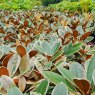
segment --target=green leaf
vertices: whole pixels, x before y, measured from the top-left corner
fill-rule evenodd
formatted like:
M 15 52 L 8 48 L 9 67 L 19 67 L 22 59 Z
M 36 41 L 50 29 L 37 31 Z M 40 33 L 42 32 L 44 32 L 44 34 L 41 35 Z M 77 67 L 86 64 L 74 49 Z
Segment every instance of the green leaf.
M 66 30 L 60 29 L 58 29 L 58 32 L 59 36 L 64 37 L 64 35 L 66 32 Z
M 38 45 L 36 45 L 35 48 L 42 53 L 44 53 L 44 51 L 42 47 Z
M 16 87 L 13 87 L 8 90 L 8 95 L 22 95 L 21 91 Z
M 92 78 L 95 86 L 95 68 L 92 74 Z
M 2 47 L 1 45 L 2 51 L 5 51 L 3 52 L 8 53 L 12 50 L 11 49 L 8 45 L 3 45 Z
M 47 70 L 51 68 L 52 64 L 51 60 L 50 62 L 48 62 L 45 66 L 45 70 Z
M 73 79 L 77 78 L 75 76 L 75 75 L 68 70 L 62 67 L 63 66 L 59 66 L 57 67 L 59 72 L 72 84 L 74 85 Z
M 14 81 L 13 80 L 13 79 L 8 76 L 4 75 L 3 74 L 0 78 L 0 80 L 1 88 L 2 88 L 6 91 L 12 87 L 16 86 L 15 85 Z
M 81 25 L 76 28 L 76 29 L 80 34 L 84 34 L 84 31 Z
M 58 50 L 60 46 L 60 42 L 56 42 L 53 46 L 51 50 L 51 54 L 54 55 Z
M 51 49 L 48 42 L 47 41 L 43 41 L 42 43 L 42 47 L 44 51 L 46 54 L 46 55 L 50 55 L 51 53 L 50 54 L 51 50 Z
M 68 90 L 65 84 L 64 83 L 61 83 L 57 84 L 53 90 L 51 95 L 68 95 Z
M 88 67 L 91 60 L 92 59 L 90 59 L 86 61 L 84 67 L 85 65 L 85 71 L 87 72 Z
M 41 94 L 42 95 L 46 95 L 46 93 L 48 89 L 49 85 L 49 81 L 47 80 L 42 80 L 40 84 L 37 88 L 36 92 Z
M 56 67 L 62 65 L 63 65 L 63 61 L 60 61 L 55 64 Z M 65 64 L 65 63 L 64 62 L 64 64 Z
M 65 79 L 60 75 L 59 75 L 56 73 L 49 71 L 44 71 L 42 72 L 44 76 L 55 84 L 62 82 L 65 82 Z
M 92 78 L 92 74 L 95 68 L 95 54 L 91 59 L 88 66 L 87 71 L 87 78 L 90 82 L 91 84 Z
M 79 51 L 81 46 L 82 46 L 82 43 L 77 43 L 79 44 L 72 45 L 72 43 L 70 43 L 70 44 L 64 47 L 64 53 L 66 56 L 70 56 Z
M 20 64 L 21 58 L 18 54 L 14 54 L 9 60 L 8 63 L 7 68 L 9 71 L 10 76 L 13 76 L 16 72 Z
M 64 51 L 62 50 L 58 51 L 52 58 L 51 61 L 54 61 L 62 55 Z
M 73 92 L 77 91 L 75 89 L 70 82 L 68 82 L 65 78 L 58 74 L 50 71 L 44 71 L 42 72 L 44 76 L 45 77 L 55 84 L 57 84 L 61 82 L 65 83 L 70 91 Z
M 93 40 L 95 38 L 92 36 L 87 37 L 84 41 L 86 43 L 87 43 Z
M 84 69 L 81 64 L 77 63 L 78 62 L 73 62 L 70 66 L 70 67 L 69 71 L 73 73 L 77 78 L 84 78 Z

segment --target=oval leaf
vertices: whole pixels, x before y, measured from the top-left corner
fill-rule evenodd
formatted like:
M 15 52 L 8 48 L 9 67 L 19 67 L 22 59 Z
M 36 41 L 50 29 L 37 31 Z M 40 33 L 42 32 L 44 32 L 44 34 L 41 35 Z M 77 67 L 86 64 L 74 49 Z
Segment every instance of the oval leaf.
M 74 45 L 72 45 L 72 43 L 69 44 L 64 47 L 64 53 L 66 56 L 70 56 L 79 51 L 81 46 L 82 46 L 82 43 L 78 43 Z
M 70 91 L 75 92 L 76 91 L 74 87 L 73 88 L 72 84 L 69 83 L 65 78 L 58 74 L 53 72 L 48 71 L 44 71 L 42 72 L 44 76 L 45 77 L 55 84 L 57 84 L 61 82 L 65 83 Z
M 2 64 L 3 66 L 7 67 L 8 62 L 10 58 L 11 58 L 13 54 L 9 54 L 3 59 Z
M 19 67 L 20 74 L 21 73 L 22 73 L 26 71 L 26 70 L 30 68 L 30 59 L 28 55 L 26 55 L 22 57 L 21 60 Z
M 2 88 L 6 91 L 13 86 L 15 86 L 15 84 L 13 80 L 9 77 L 4 75 L 3 74 L 0 78 L 0 85 L 2 82 L 2 85 L 3 83 Z
M 17 52 L 22 58 L 25 54 L 26 56 L 26 50 L 22 45 L 18 45 L 16 49 Z
M 78 62 L 73 62 L 70 66 L 70 70 L 69 68 L 70 72 L 71 72 L 78 78 L 84 78 L 84 69 L 81 64 L 77 63 Z
M 95 86 L 95 68 L 92 74 L 92 78 Z
M 16 87 L 12 87 L 12 88 L 8 90 L 8 95 L 23 95 L 20 90 Z
M 2 66 L 1 68 L 0 66 L 0 77 L 1 75 L 5 75 L 9 76 L 9 72 L 8 72 L 7 68 Z
M 61 83 L 57 84 L 53 90 L 51 95 L 68 95 L 68 90 L 65 84 L 64 83 Z
M 35 50 L 31 51 L 29 53 L 30 58 L 31 58 L 37 54 L 38 52 Z
M 92 79 L 92 74 L 95 68 L 95 54 L 91 59 L 88 66 L 87 71 L 87 78 L 91 83 Z
M 87 32 L 81 36 L 80 39 L 80 40 L 84 40 L 85 39 L 92 34 L 90 33 L 92 32 Z
M 21 58 L 19 55 L 15 54 L 9 59 L 9 61 L 7 66 L 8 72 L 9 70 L 9 75 L 12 76 L 15 74 L 19 66 Z
M 75 79 L 73 80 L 76 85 L 77 85 L 79 89 L 82 94 L 83 95 L 89 95 L 90 91 L 90 87 L 91 87 L 89 82 L 87 80 L 83 79 Z
M 37 88 L 36 92 L 42 95 L 46 95 L 49 85 L 49 81 L 47 80 L 42 80 L 40 84 Z
M 19 89 L 23 92 L 25 89 L 26 85 L 26 81 L 25 77 L 22 76 L 22 78 L 21 76 L 18 82 Z
M 58 68 L 57 66 L 58 70 L 64 77 L 65 78 L 72 84 L 74 85 L 73 79 L 77 77 L 76 76 L 68 70 L 62 67 L 63 66 L 58 66 Z

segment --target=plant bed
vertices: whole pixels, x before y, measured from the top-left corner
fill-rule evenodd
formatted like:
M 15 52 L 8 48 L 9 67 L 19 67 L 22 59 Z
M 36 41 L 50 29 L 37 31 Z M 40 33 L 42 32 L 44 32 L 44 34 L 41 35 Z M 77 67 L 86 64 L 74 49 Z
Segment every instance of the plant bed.
M 95 46 L 93 45 L 89 45 L 88 43 L 92 41 L 93 41 L 94 37 L 91 35 L 94 33 L 95 29 L 95 23 L 92 27 L 92 23 L 94 23 L 94 15 L 93 13 L 85 13 L 81 14 L 77 13 L 78 14 L 74 13 L 67 14 L 56 11 L 52 11 L 48 12 L 44 11 L 19 11 L 15 12 L 7 11 L 2 11 L 1 9 L 0 14 L 0 91 L 1 95 L 56 95 L 94 95 L 95 93 L 95 54 Z

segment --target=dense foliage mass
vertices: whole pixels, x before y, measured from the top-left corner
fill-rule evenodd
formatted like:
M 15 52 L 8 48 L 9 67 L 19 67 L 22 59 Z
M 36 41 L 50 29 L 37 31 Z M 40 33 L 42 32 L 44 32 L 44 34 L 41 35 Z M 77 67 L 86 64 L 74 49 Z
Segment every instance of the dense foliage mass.
M 66 10 L 67 11 L 71 11 L 72 12 L 77 11 L 84 12 L 95 11 L 95 0 L 0 0 L 0 9 L 9 10 L 23 10 L 21 9 L 26 10 L 30 10 L 34 8 L 35 6 L 39 6 L 38 7 L 42 5 L 46 6 L 49 5 L 48 8 L 49 10 L 54 9 L 59 11 L 63 11 L 62 12 Z
M 71 12 L 74 12 L 74 11 L 80 11 L 80 12 L 89 12 L 90 11 L 91 12 L 91 11 L 95 11 L 95 1 L 94 0 L 79 0 L 79 2 L 75 2 L 74 0 L 72 0 L 72 2 L 68 2 L 68 0 L 63 0 L 62 2 L 59 3 L 59 4 L 53 4 L 53 5 L 50 5 L 50 7 L 49 8 L 53 8 L 57 10 L 63 11 L 66 10 L 66 11 L 71 11 Z M 77 0 L 76 1 L 77 1 Z
M 5 94 L 12 95 L 60 95 L 69 95 L 77 95 L 75 94 L 82 95 L 94 95 L 95 93 L 95 54 L 95 47 L 93 41 L 94 41 L 94 37 L 95 25 L 94 13 L 87 13 L 81 14 L 83 15 L 76 13 L 72 14 L 65 14 L 60 12 L 54 11 L 50 12 L 30 11 L 21 11 L 13 13 L 14 12 L 6 11 L 0 11 L 0 91 L 1 95 L 7 95 Z
M 0 9 L 7 10 L 24 10 L 22 9 L 26 10 L 30 10 L 36 6 L 40 6 L 41 5 L 41 1 L 39 0 L 0 0 Z
M 95 95 L 95 4 L 94 0 L 0 0 L 0 56 L 0 95 Z M 43 4 L 45 6 L 39 6 Z

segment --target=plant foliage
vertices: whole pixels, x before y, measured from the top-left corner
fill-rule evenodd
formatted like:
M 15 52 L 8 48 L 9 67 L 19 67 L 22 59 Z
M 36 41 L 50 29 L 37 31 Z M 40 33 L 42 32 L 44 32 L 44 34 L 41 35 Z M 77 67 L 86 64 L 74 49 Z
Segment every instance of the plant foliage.
M 60 92 L 60 95 L 74 95 L 78 94 L 83 95 L 94 95 L 95 93 L 95 47 L 93 42 L 94 40 L 93 32 L 95 31 L 95 26 L 94 21 L 95 23 L 94 14 L 92 13 L 85 13 L 81 14 L 77 13 L 70 13 L 66 14 L 56 11 L 53 10 L 49 12 L 41 11 L 31 11 L 27 10 L 29 11 L 19 11 L 15 12 L 7 11 L 0 11 L 0 91 L 1 95 L 7 95 L 5 94 L 12 95 L 50 95 L 58 95 Z

